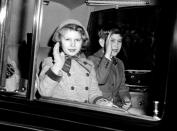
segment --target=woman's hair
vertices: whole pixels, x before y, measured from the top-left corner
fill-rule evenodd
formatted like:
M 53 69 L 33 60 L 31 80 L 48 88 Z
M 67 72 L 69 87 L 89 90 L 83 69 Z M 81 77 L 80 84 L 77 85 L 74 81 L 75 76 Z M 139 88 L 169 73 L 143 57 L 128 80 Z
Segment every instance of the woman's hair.
M 85 32 L 84 28 L 79 25 L 75 24 L 67 24 L 65 25 L 59 29 L 56 30 L 54 34 L 55 34 L 54 38 L 53 38 L 56 42 L 60 42 L 63 31 L 69 30 L 73 30 L 79 32 L 81 35 L 81 37 L 83 41 L 81 50 L 83 50 L 87 47 L 89 43 L 89 39 L 86 32 Z

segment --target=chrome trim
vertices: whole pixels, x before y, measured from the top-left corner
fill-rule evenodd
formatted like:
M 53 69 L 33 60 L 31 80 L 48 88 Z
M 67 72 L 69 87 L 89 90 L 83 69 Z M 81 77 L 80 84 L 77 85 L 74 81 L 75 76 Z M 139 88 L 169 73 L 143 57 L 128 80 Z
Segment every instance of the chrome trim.
M 7 38 L 7 33 L 8 29 L 7 31 L 8 27 L 7 29 L 8 23 L 10 21 L 7 21 L 8 17 L 8 13 L 9 13 L 8 11 L 10 3 L 10 1 L 8 0 L 1 0 L 0 15 L 0 86 L 4 87 L 5 86 L 5 82 L 6 78 L 5 79 L 6 65 L 6 46 L 5 42 Z
M 28 90 L 27 93 L 27 97 L 31 100 L 33 100 L 34 96 L 35 85 L 36 73 L 37 57 L 37 53 L 39 46 L 40 37 L 42 24 L 42 18 L 43 14 L 42 16 L 43 10 L 42 12 L 43 8 L 43 0 L 35 0 L 34 16 L 33 19 L 32 35 L 32 39 L 31 54 L 30 71 L 29 84 L 27 90 Z

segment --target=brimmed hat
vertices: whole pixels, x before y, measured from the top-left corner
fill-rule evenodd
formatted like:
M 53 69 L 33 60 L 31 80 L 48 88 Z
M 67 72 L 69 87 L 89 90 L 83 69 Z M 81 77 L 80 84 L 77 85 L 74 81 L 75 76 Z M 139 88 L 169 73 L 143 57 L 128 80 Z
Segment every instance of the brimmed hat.
M 60 29 L 66 25 L 69 24 L 75 24 L 81 26 L 84 30 L 87 38 L 89 39 L 89 37 L 88 33 L 86 29 L 81 23 L 82 22 L 77 21 L 79 20 L 71 19 L 67 19 L 67 20 L 62 22 L 56 29 L 53 36 L 52 40 L 55 42 L 59 41 L 58 34 Z

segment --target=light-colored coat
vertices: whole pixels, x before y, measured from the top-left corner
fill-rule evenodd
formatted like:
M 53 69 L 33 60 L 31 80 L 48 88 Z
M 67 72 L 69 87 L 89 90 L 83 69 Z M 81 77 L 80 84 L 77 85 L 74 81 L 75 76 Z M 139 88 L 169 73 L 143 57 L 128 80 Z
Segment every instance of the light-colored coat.
M 71 62 L 70 74 L 72 75 L 68 76 L 68 74 L 62 70 L 61 70 L 63 75 L 62 76 L 60 80 L 61 81 L 55 81 L 45 74 L 50 68 L 53 64 L 52 58 L 51 57 L 47 57 L 42 64 L 42 70 L 39 77 L 39 93 L 43 96 L 47 96 L 57 98 L 64 99 L 81 102 L 89 103 L 93 103 L 95 99 L 100 97 L 101 95 L 102 97 L 102 92 L 100 91 L 96 77 L 96 73 L 95 72 L 93 63 L 85 58 L 81 58 L 77 61 L 73 59 Z

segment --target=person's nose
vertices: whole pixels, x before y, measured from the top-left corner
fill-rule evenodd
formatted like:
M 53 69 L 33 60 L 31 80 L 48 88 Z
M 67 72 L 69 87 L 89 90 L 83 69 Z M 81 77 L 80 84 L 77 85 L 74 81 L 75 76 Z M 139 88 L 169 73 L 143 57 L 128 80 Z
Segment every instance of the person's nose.
M 71 46 L 74 47 L 75 47 L 75 40 L 72 40 L 71 42 Z
M 117 43 L 113 43 L 115 44 L 112 44 L 112 48 L 118 48 L 118 44 Z

